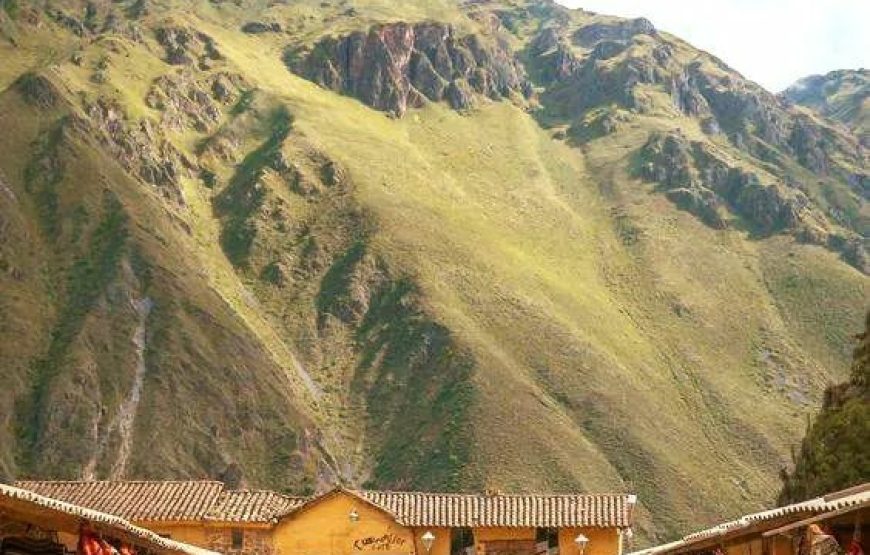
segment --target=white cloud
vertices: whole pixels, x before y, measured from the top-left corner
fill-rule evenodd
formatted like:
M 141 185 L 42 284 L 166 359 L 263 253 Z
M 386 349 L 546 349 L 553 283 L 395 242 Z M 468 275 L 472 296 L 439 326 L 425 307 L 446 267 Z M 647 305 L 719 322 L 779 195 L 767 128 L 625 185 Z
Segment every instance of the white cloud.
M 715 55 L 749 78 L 776 92 L 804 76 L 839 69 L 867 67 L 870 63 L 870 0 L 735 0 L 713 1 L 667 0 L 557 0 L 566 5 L 618 16 L 649 18 L 659 29 L 670 32 Z

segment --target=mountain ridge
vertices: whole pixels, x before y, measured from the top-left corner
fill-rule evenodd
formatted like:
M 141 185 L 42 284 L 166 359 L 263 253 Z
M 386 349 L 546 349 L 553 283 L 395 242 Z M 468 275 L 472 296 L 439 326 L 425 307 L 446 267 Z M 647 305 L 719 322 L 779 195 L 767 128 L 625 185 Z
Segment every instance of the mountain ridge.
M 870 109 L 870 70 L 862 69 L 853 70 L 844 69 L 832 71 L 823 75 L 813 75 L 801 79 L 780 93 L 779 97 L 788 102 L 808 107 L 826 117 L 842 123 L 848 127 L 858 136 L 865 148 L 870 140 L 870 125 L 867 120 L 867 114 Z
M 641 495 L 641 536 L 657 539 L 767 503 L 778 487 L 776 475 L 825 385 L 846 375 L 853 334 L 867 301 L 862 239 L 866 154 L 853 136 L 812 113 L 794 111 L 718 62 L 648 24 L 565 9 L 548 2 L 409 3 L 400 10 L 379 1 L 260 5 L 200 2 L 20 4 L 14 20 L 3 14 L 4 54 L 0 119 L 11 132 L 1 139 L 2 227 L 14 240 L 2 241 L 3 335 L 3 440 L 17 447 L 1 459 L 6 475 L 124 477 L 243 477 L 247 483 L 302 493 L 333 481 L 402 488 L 635 490 Z M 323 40 L 363 45 L 354 59 L 376 79 L 346 87 L 352 72 L 306 72 L 335 64 L 336 49 L 305 58 Z M 135 388 L 140 348 L 146 367 L 128 445 L 116 421 Z M 439 32 L 417 44 L 383 39 L 376 30 L 424 25 Z M 120 471 L 113 462 L 125 444 L 132 456 Z M 144 320 L 136 307 L 142 298 L 154 301 Z M 403 110 L 397 90 L 417 99 Z M 534 87 L 523 90 L 520 69 Z

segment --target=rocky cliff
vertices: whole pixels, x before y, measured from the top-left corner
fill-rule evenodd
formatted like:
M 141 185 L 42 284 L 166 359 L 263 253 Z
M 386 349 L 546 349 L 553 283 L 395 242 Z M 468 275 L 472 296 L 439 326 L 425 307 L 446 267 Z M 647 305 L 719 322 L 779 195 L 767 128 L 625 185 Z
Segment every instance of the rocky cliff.
M 476 94 L 495 100 L 504 98 L 527 99 L 534 93 L 522 66 L 508 47 L 492 37 L 485 38 L 479 34 L 459 35 L 451 25 L 428 22 L 415 24 L 399 23 L 374 26 L 366 32 L 359 31 L 343 37 L 323 39 L 309 48 L 293 49 L 286 52 L 285 61 L 293 71 L 327 88 L 356 97 L 371 107 L 401 116 L 410 108 L 419 108 L 427 101 L 445 101 L 456 110 L 471 108 Z

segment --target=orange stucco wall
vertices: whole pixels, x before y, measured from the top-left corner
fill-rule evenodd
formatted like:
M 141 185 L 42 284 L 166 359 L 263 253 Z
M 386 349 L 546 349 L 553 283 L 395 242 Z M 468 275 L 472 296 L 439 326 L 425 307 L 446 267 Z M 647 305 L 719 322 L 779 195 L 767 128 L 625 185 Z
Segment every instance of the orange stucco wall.
M 391 517 L 382 511 L 355 497 L 339 492 L 281 521 L 273 531 L 273 544 L 280 555 L 410 555 L 415 553 L 415 540 L 411 531 L 401 526 Z M 356 522 L 352 522 L 349 516 L 353 509 L 360 515 Z
M 619 555 L 621 546 L 619 530 L 615 528 L 564 528 L 559 530 L 559 549 L 560 555 L 579 555 L 579 550 L 575 542 L 576 537 L 581 533 L 589 539 L 583 555 Z
M 205 525 L 197 523 L 181 523 L 175 524 L 155 523 L 153 524 L 145 522 L 140 523 L 136 522 L 137 525 L 150 529 L 156 533 L 170 538 L 170 539 L 190 544 L 201 547 L 207 547 L 207 535 Z
M 450 555 L 450 528 L 436 528 L 418 528 L 412 529 L 415 539 L 416 553 L 419 555 L 427 555 L 426 550 L 422 542 L 422 536 L 428 531 L 435 535 L 435 540 L 428 555 Z

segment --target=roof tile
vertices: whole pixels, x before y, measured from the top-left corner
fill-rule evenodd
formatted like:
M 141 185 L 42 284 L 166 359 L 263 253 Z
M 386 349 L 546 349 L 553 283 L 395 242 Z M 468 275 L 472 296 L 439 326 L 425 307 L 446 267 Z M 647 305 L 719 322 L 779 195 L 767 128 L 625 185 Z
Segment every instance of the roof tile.
M 207 518 L 212 521 L 227 522 L 268 523 L 276 519 L 280 516 L 303 504 L 307 500 L 304 498 L 287 496 L 276 492 L 265 490 L 252 491 L 240 490 L 228 490 L 223 492 Z
M 394 516 L 399 523 L 408 526 L 454 527 L 627 527 L 631 525 L 635 496 L 616 494 L 467 494 L 346 490 Z M 16 486 L 44 495 L 139 522 L 176 521 L 201 521 L 251 523 L 269 523 L 317 500 L 287 496 L 271 491 L 225 490 L 223 483 L 212 481 L 180 481 L 174 482 L 118 481 L 68 482 L 46 481 L 21 481 Z
M 225 486 L 219 481 L 191 481 L 171 482 L 149 481 L 80 481 L 74 482 L 52 481 L 19 481 L 14 486 L 35 492 L 42 495 L 135 521 L 160 521 L 193 520 L 204 518 L 217 501 Z
M 575 527 L 586 526 L 609 527 L 627 527 L 631 525 L 633 505 L 629 495 L 614 494 L 564 495 L 529 494 L 503 494 L 491 495 L 469 494 L 440 494 L 417 492 L 388 492 L 363 490 L 352 492 L 393 515 L 401 523 L 408 526 L 454 527 Z

